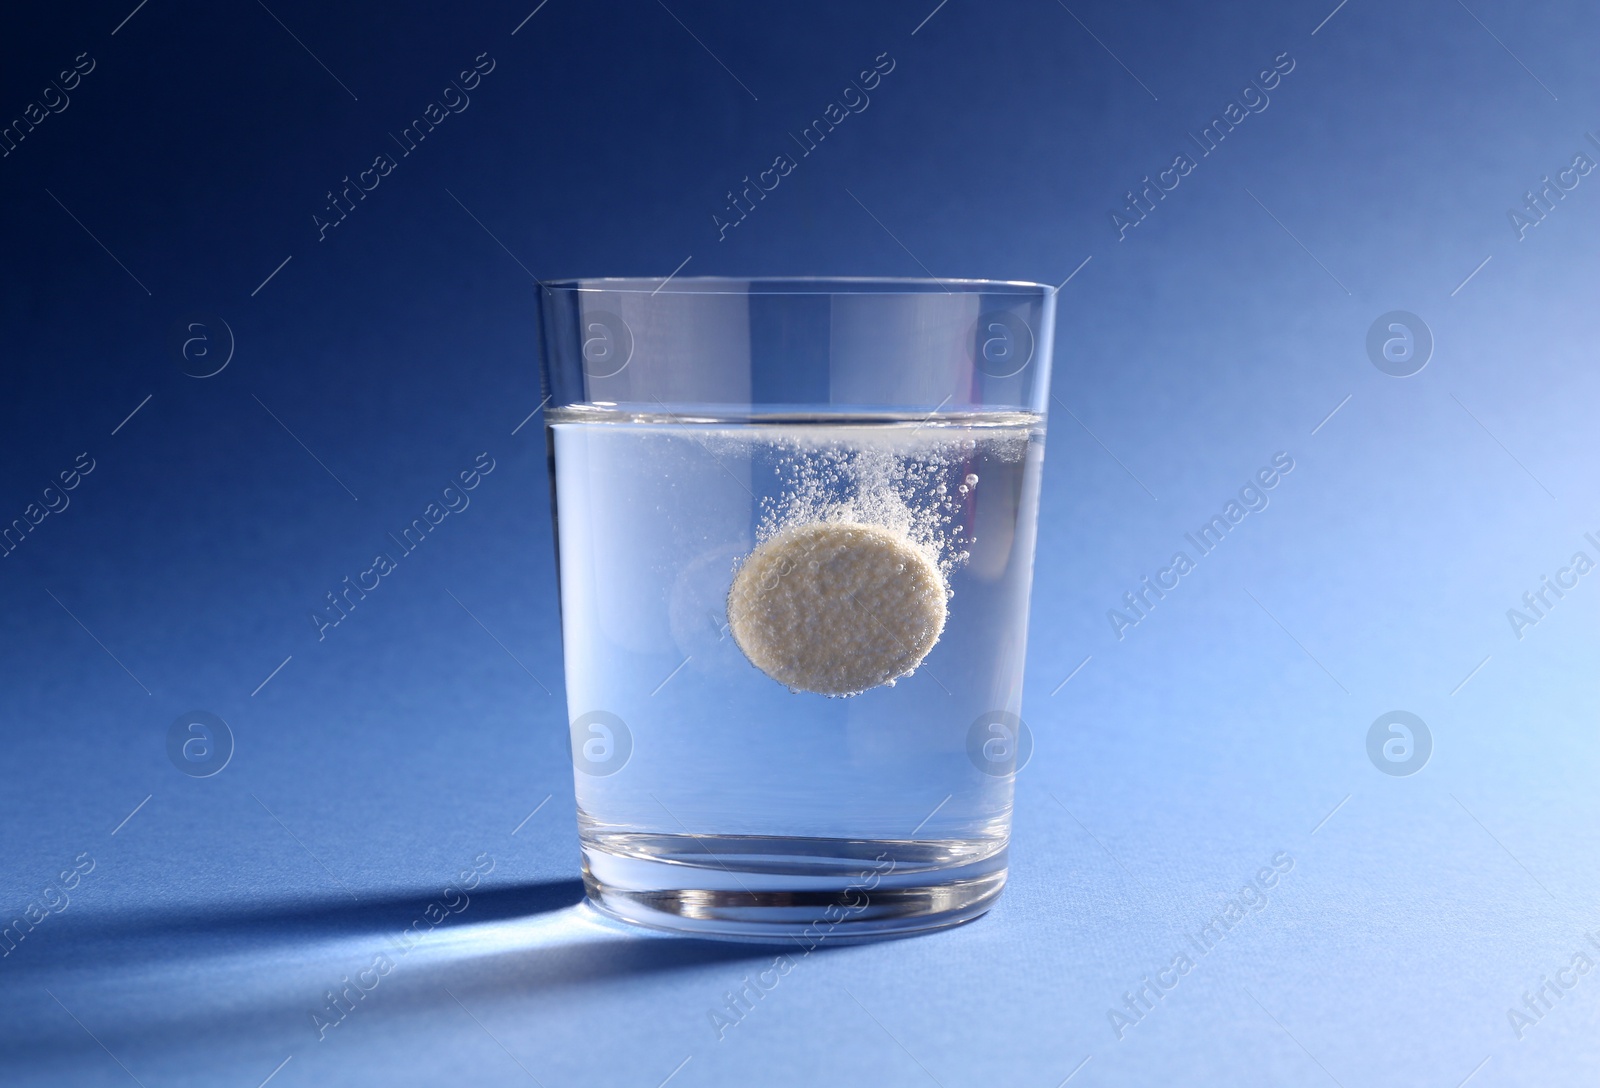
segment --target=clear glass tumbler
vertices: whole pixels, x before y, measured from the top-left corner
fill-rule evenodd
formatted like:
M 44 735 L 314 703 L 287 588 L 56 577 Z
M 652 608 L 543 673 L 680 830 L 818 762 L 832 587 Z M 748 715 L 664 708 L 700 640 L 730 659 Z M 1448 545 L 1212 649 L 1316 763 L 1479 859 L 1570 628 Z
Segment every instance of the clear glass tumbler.
M 566 684 L 584 877 L 591 902 L 612 915 L 643 925 L 733 939 L 851 940 L 941 927 L 977 917 L 997 899 L 1006 877 L 1014 775 L 1030 746 L 1020 705 L 1056 292 L 1046 285 L 990 281 L 668 278 L 553 281 L 540 294 L 541 341 L 557 535 Z

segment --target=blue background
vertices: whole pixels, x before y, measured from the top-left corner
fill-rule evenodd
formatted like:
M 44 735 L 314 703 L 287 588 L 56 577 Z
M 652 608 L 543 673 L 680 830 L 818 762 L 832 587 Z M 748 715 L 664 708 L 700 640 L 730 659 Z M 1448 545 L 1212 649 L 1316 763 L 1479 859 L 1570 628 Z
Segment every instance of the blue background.
M 1589 175 L 1521 237 L 1507 215 L 1600 131 L 1594 8 L 1503 0 L 1126 6 L 1101 0 L 787 5 L 780 10 L 711 2 L 351 6 L 122 2 L 5 15 L 0 113 L 12 119 L 84 51 L 95 61 L 70 98 L 1 160 L 0 523 L 18 518 L 83 451 L 95 467 L 0 565 L 0 914 L 13 919 L 84 852 L 95 868 L 0 964 L 0 1079 L 9 1084 L 278 1085 L 474 1082 L 488 1084 L 914 1084 L 1543 1085 L 1574 1083 L 1600 1059 L 1600 972 L 1588 971 L 1531 1027 L 1508 1018 L 1600 928 L 1595 673 L 1600 574 L 1589 574 L 1518 636 L 1506 613 L 1600 534 L 1593 434 L 1600 176 Z M 941 275 L 1063 281 L 1025 707 L 1038 750 L 1019 778 L 1011 886 L 991 915 L 950 933 L 806 956 L 721 1039 L 709 1017 L 773 952 L 629 932 L 578 909 L 578 869 L 536 364 L 532 276 L 666 274 Z M 1280 450 L 1295 463 L 1270 499 L 1120 640 L 1106 616 Z M 416 553 L 322 641 L 306 617 L 483 452 L 496 467 Z M 722 241 L 711 217 L 883 52 L 895 63 L 871 97 Z M 1109 216 L 1282 53 L 1295 62 L 1269 99 L 1123 237 Z M 321 1041 L 310 1015 L 485 853 L 495 866 L 476 892 Z M 1279 851 L 1295 863 L 1253 911 L 1130 1028 L 1108 1016 Z M 320 241 L 312 215 L 483 53 L 494 66 L 454 113 Z M 195 708 L 227 720 L 237 748 L 221 774 L 192 779 L 167 759 L 168 725 Z M 1425 369 L 1393 378 L 1368 357 L 1368 327 L 1388 310 L 1413 312 L 1436 341 Z M 1427 722 L 1432 758 L 1409 777 L 1382 773 L 1365 746 L 1372 722 L 1396 709 Z M 202 380 L 168 342 L 192 321 L 229 364 Z

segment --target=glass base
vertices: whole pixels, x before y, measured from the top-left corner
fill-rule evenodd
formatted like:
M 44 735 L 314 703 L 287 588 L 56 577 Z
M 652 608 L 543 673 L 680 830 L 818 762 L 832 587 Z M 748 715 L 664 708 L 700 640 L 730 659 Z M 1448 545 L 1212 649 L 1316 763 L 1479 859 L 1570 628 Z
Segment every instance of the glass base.
M 630 923 L 707 938 L 800 945 L 807 950 L 823 943 L 851 943 L 906 935 L 963 923 L 984 914 L 998 898 L 1007 876 L 1007 849 L 1004 840 L 875 840 L 589 832 L 583 837 L 583 877 L 590 902 L 607 914 Z

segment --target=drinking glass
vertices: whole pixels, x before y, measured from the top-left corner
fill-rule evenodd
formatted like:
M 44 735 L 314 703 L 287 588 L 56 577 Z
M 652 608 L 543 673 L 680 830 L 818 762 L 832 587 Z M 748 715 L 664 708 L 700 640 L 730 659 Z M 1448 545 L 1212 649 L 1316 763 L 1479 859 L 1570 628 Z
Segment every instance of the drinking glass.
M 995 902 L 1005 881 L 1015 773 L 1032 748 L 1020 708 L 1056 290 L 1032 283 L 964 280 L 667 278 L 550 281 L 540 293 L 540 335 L 559 572 L 566 688 L 584 881 L 594 906 L 633 923 L 727 939 L 845 941 L 942 927 L 975 918 Z

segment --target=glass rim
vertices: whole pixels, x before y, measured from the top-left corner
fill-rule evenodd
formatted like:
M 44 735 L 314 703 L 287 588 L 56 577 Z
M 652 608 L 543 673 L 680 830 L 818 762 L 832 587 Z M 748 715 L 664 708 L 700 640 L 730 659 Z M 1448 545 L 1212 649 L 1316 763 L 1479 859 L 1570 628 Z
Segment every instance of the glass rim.
M 578 293 L 661 294 L 862 295 L 871 294 L 909 296 L 929 294 L 1007 294 L 1050 297 L 1059 290 L 1054 286 L 1030 281 L 965 278 L 931 278 L 847 276 L 672 276 L 664 277 L 578 277 L 539 281 L 546 290 Z

